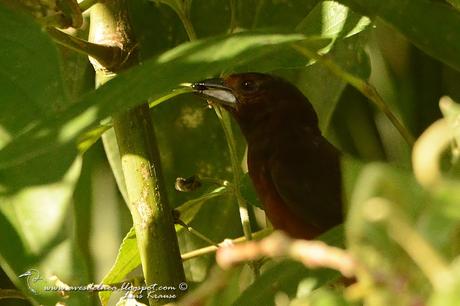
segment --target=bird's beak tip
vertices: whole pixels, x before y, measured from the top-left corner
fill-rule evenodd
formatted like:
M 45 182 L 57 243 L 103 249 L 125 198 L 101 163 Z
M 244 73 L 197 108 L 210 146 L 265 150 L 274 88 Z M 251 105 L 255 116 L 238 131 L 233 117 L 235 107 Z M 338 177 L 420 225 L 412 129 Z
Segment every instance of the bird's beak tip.
M 204 97 L 214 101 L 221 104 L 232 106 L 234 106 L 237 100 L 231 89 L 224 84 L 224 80 L 221 78 L 214 78 L 212 79 L 208 79 L 201 81 L 193 83 L 190 86 L 195 92 Z

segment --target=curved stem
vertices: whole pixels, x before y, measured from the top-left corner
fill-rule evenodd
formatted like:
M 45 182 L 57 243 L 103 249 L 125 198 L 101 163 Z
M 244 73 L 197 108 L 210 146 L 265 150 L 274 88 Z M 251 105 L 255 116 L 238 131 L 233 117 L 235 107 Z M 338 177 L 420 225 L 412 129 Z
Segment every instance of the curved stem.
M 416 139 L 406 128 L 389 108 L 387 104 L 372 85 L 348 72 L 344 70 L 338 65 L 330 59 L 325 56 L 322 56 L 311 50 L 303 46 L 297 44 L 293 44 L 292 47 L 306 57 L 317 60 L 325 66 L 332 72 L 354 87 L 369 99 L 379 110 L 383 112 L 386 116 L 396 128 L 405 140 L 412 147 Z
M 183 11 L 177 12 L 177 13 L 182 22 L 185 29 L 190 40 L 191 41 L 193 41 L 197 39 L 197 36 L 193 26 L 189 18 L 187 13 Z

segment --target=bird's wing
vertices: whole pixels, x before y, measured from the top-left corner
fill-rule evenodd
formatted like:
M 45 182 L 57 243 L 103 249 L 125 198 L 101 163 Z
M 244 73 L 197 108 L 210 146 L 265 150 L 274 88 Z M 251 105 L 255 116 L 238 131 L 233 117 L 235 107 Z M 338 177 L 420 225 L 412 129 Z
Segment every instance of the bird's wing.
M 289 208 L 307 222 L 321 229 L 327 229 L 342 222 L 341 175 L 340 168 L 339 153 L 329 142 L 319 134 L 303 133 L 290 133 L 291 139 L 280 144 L 277 148 L 273 148 L 273 154 L 269 165 L 271 178 L 278 193 Z

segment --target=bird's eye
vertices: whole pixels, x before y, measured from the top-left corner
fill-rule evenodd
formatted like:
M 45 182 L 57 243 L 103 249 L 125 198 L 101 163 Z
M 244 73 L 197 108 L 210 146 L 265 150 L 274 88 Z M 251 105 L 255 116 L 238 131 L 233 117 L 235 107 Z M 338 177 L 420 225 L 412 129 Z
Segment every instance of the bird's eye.
M 249 80 L 245 80 L 241 83 L 241 87 L 243 91 L 247 92 L 251 92 L 255 91 L 257 86 L 256 85 L 254 81 Z

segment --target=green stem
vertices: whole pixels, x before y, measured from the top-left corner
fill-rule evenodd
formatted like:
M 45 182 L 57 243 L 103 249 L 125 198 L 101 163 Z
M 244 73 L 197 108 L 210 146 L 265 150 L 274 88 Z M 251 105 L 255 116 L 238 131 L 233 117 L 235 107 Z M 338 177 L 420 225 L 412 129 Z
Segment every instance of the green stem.
M 229 33 L 233 33 L 237 26 L 236 11 L 236 0 L 229 0 L 230 2 L 230 8 L 231 16 L 229 29 Z
M 221 123 L 226 139 L 228 147 L 230 157 L 233 176 L 233 186 L 234 192 L 239 208 L 240 217 L 244 234 L 247 241 L 251 241 L 253 239 L 252 234 L 247 203 L 241 194 L 241 171 L 240 164 L 238 160 L 235 140 L 233 134 L 231 127 L 231 123 L 230 118 L 228 113 L 222 110 L 221 106 L 214 105 L 214 109 Z M 257 263 L 251 261 L 251 266 L 256 277 L 259 276 L 260 272 Z
M 377 108 L 384 113 L 387 117 L 400 133 L 407 143 L 412 147 L 416 139 L 414 137 L 404 126 L 390 109 L 387 104 L 372 85 L 348 72 L 344 70 L 338 65 L 326 56 L 322 56 L 311 50 L 303 46 L 297 44 L 293 44 L 292 47 L 306 57 L 317 60 L 325 66 L 336 75 L 341 78 L 354 87 L 371 101 L 372 101 Z
M 196 230 L 195 229 L 184 222 L 181 220 L 179 219 L 175 221 L 175 222 L 187 230 L 188 232 L 202 240 L 208 243 L 217 247 L 218 247 L 217 243 L 216 243 L 206 236 L 200 232 Z
M 167 202 L 167 198 L 163 184 L 160 180 L 162 176 L 158 151 L 149 111 L 147 103 L 113 117 L 113 122 L 122 161 L 122 165 L 129 201 L 129 206 L 133 219 L 145 280 L 147 285 L 158 283 L 177 287 L 185 278 L 181 262 L 177 239 L 174 230 L 172 212 Z M 167 301 L 150 299 L 150 305 L 160 305 Z
M 239 207 L 239 211 L 244 234 L 248 241 L 252 240 L 252 235 L 247 204 L 240 191 L 241 181 L 240 170 L 236 150 L 236 146 L 231 127 L 229 115 L 216 105 L 214 109 L 223 128 L 228 146 L 231 159 L 232 170 L 234 177 L 233 181 L 234 191 Z M 191 41 L 196 40 L 197 37 L 192 24 L 189 18 L 189 7 L 184 3 L 191 3 L 189 2 L 184 2 L 183 6 L 178 10 L 173 7 L 181 20 L 190 40 Z M 256 277 L 260 274 L 258 265 L 252 261 L 251 265 Z
M 248 241 L 252 240 L 252 233 L 250 225 L 249 216 L 248 210 L 246 202 L 242 196 L 240 191 L 241 185 L 241 171 L 237 155 L 236 149 L 236 145 L 231 127 L 230 119 L 228 113 L 222 111 L 222 108 L 216 105 L 214 108 L 217 115 L 221 123 L 226 139 L 228 147 L 230 157 L 233 176 L 233 183 L 235 196 L 237 200 L 239 207 L 240 215 L 242 223 L 243 231 L 245 236 Z
M 188 17 L 188 13 L 187 13 L 182 10 L 178 12 L 177 13 L 185 29 L 190 40 L 191 41 L 193 41 L 197 39 L 197 36 L 193 26 L 189 18 Z
M 172 3 L 168 1 L 163 1 L 159 0 L 169 6 L 175 11 L 182 23 L 190 41 L 193 41 L 197 39 L 197 36 L 193 26 L 190 20 L 189 15 L 190 10 L 191 0 L 185 0 L 177 2 Z
M 212 245 L 210 246 L 191 251 L 187 253 L 181 255 L 183 261 L 209 254 L 213 253 L 217 251 L 219 247 Z M 254 240 L 258 240 L 263 238 L 269 235 L 273 230 L 273 229 L 266 228 L 257 232 L 253 233 L 253 238 Z M 233 244 L 249 241 L 244 237 L 240 237 L 235 239 L 231 240 L 231 243 L 235 243 Z
M 124 179 L 128 201 L 128 206 L 132 216 L 145 281 L 147 286 L 155 284 L 163 286 L 173 286 L 177 288 L 184 281 L 185 277 L 174 227 L 174 222 L 171 209 L 168 203 L 162 176 L 159 154 L 148 104 L 144 103 L 127 111 L 113 116 L 113 125 L 121 161 L 121 167 Z M 96 83 L 100 85 L 114 76 L 116 72 L 128 68 L 137 62 L 136 52 L 131 52 L 137 44 L 133 38 L 127 12 L 127 6 L 128 0 L 112 0 L 106 3 L 99 3 L 94 5 L 91 10 L 91 22 L 90 37 L 97 43 L 119 46 L 123 50 L 130 50 L 112 66 L 115 70 L 103 66 L 101 62 L 97 63 L 93 62 L 97 78 Z M 149 296 L 149 305 L 162 305 L 172 300 L 157 298 Z M 179 297 L 182 292 L 177 290 L 172 293 Z

